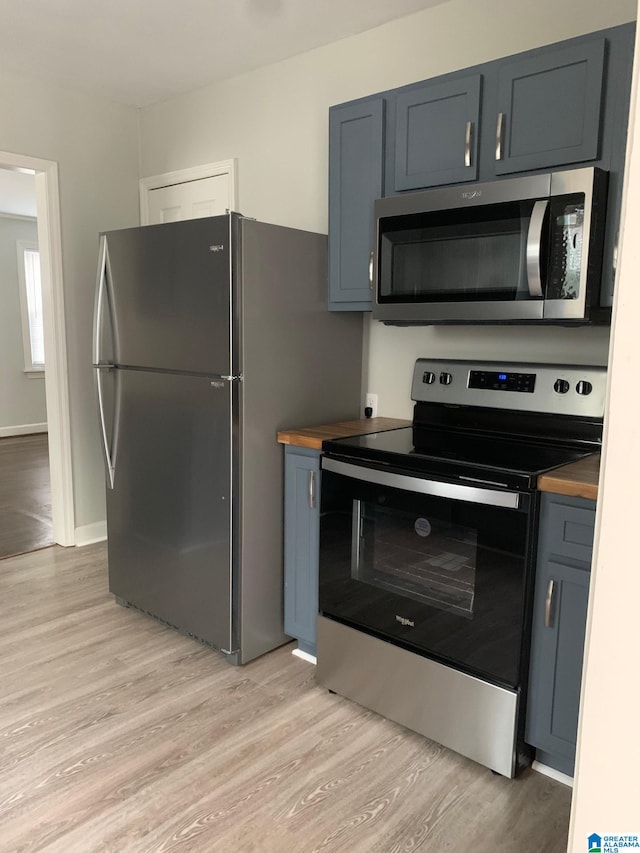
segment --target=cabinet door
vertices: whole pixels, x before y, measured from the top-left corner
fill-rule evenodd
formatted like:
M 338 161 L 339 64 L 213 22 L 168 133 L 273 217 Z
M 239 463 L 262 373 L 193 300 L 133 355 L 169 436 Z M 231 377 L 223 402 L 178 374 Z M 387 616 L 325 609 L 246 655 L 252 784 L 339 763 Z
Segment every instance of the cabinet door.
M 595 513 L 595 503 L 585 500 L 544 495 L 542 509 L 534 600 L 532 643 L 526 725 L 526 741 L 538 749 L 539 760 L 571 776 L 574 767 L 586 622 Z
M 599 155 L 599 138 L 603 81 L 605 39 L 599 38 L 581 44 L 543 50 L 531 58 L 507 60 L 501 64 L 498 81 L 498 114 L 496 118 L 496 175 L 596 160 Z
M 373 202 L 383 194 L 383 151 L 385 104 L 383 97 L 376 97 L 365 101 L 332 108 L 329 115 L 329 308 L 333 310 L 371 310 L 370 266 L 373 248 Z
M 536 592 L 536 613 L 535 644 L 532 655 L 526 737 L 527 742 L 547 752 L 558 756 L 557 768 L 572 776 L 575 757 L 583 655 L 590 575 L 588 571 L 548 561 L 539 579 L 540 585 Z M 546 621 L 544 611 L 549 611 Z
M 477 176 L 477 146 L 481 83 L 481 74 L 429 84 L 398 94 L 396 100 L 395 161 L 394 191 L 398 191 L 475 180 Z
M 300 649 L 314 655 L 316 647 L 316 621 L 318 610 L 318 579 L 320 480 L 319 460 L 320 454 L 316 451 L 285 447 L 285 561 L 284 628 L 286 634 L 298 640 Z

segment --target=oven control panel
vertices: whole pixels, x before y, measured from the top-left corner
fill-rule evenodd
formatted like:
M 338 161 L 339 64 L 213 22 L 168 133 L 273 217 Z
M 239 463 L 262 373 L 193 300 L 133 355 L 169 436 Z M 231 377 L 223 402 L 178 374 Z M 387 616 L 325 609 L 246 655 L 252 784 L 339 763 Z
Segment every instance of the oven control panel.
M 530 364 L 502 362 L 478 362 L 467 360 L 417 359 L 414 369 L 411 397 L 414 401 L 485 407 L 599 418 L 604 414 L 607 371 L 603 366 L 585 365 Z
M 525 373 L 506 371 L 489 371 L 469 370 L 468 388 L 499 390 L 514 392 L 534 393 L 535 383 L 536 377 L 535 373 Z

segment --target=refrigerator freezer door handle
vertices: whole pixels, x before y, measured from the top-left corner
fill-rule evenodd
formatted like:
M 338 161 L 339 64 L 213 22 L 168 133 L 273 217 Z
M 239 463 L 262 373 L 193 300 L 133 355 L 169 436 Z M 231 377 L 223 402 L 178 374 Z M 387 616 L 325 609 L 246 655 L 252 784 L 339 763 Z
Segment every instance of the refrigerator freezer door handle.
M 100 364 L 101 350 L 101 327 L 106 291 L 107 261 L 107 250 L 106 237 L 102 236 L 100 242 L 98 268 L 98 278 L 96 290 L 96 299 L 94 312 L 93 357 L 94 366 Z
M 114 489 L 115 471 L 114 459 L 111 454 L 108 441 L 106 427 L 102 381 L 102 371 L 114 369 L 110 367 L 97 367 L 95 371 L 98 396 L 100 423 L 100 431 L 107 471 L 107 485 L 109 489 Z

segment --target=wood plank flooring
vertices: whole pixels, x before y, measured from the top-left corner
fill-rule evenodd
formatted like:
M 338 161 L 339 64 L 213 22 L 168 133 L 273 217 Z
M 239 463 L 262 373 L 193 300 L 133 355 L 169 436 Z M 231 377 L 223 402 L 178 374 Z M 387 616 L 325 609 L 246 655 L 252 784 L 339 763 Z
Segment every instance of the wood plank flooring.
M 47 433 L 3 438 L 0 442 L 0 558 L 46 547 L 53 544 L 51 508 L 51 498 Z
M 291 644 L 238 669 L 227 664 L 221 655 L 136 611 L 116 605 L 107 590 L 105 545 L 76 549 L 51 548 L 0 561 L 0 852 L 147 853 L 154 851 L 191 851 L 195 853 L 441 853 L 565 853 L 571 792 L 563 786 L 529 770 L 512 782 L 315 685 L 313 666 L 291 655 Z

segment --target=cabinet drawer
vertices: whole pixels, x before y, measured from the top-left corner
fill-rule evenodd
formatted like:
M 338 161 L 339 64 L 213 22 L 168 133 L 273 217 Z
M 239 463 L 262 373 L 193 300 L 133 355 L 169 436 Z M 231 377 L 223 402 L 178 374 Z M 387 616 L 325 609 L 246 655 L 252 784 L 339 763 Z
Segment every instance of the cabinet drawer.
M 595 519 L 595 509 L 582 508 L 564 505 L 551 500 L 548 506 L 548 512 L 545 522 L 547 536 L 546 541 L 550 552 L 559 556 L 582 561 L 590 566 L 592 557 Z

